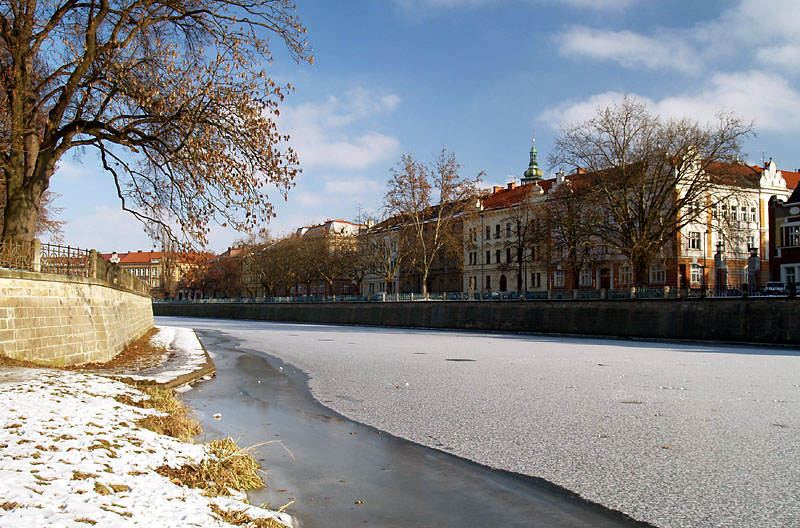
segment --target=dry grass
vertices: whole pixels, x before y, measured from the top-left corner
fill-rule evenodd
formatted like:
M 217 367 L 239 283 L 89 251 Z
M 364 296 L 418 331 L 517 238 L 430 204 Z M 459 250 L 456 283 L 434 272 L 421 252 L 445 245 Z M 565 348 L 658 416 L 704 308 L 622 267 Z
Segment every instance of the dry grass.
M 224 439 L 212 441 L 206 445 L 210 456 L 198 463 L 187 464 L 179 468 L 173 468 L 165 465 L 156 469 L 157 472 L 169 478 L 175 483 L 189 487 L 203 489 L 208 496 L 230 495 L 230 489 L 243 492 L 264 487 L 264 482 L 258 474 L 259 467 L 255 459 L 229 437 Z
M 94 491 L 100 495 L 110 495 L 114 492 L 111 489 L 101 483 L 97 482 L 95 482 L 94 487 Z
M 166 415 L 152 415 L 138 421 L 138 425 L 160 434 L 171 436 L 185 442 L 191 442 L 194 436 L 200 434 L 201 430 L 199 423 L 190 417 L 190 411 L 176 396 L 174 390 L 157 386 L 138 387 L 149 396 L 149 398 L 135 401 L 128 397 L 117 397 L 118 401 L 125 404 L 162 411 Z
M 248 515 L 244 510 L 224 510 L 215 504 L 211 504 L 211 509 L 217 518 L 223 522 L 236 526 L 246 526 L 250 528 L 286 528 L 283 524 L 273 519 L 266 519 L 262 518 L 254 519 Z

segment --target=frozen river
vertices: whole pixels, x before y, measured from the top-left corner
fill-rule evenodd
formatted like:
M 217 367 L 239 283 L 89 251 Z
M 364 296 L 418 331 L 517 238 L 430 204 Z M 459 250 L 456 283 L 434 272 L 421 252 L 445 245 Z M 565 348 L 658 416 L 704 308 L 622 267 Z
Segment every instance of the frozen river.
M 357 422 L 490 467 L 540 478 L 572 491 L 589 500 L 661 527 L 718 526 L 792 527 L 800 525 L 800 356 L 796 350 L 704 345 L 685 345 L 513 335 L 196 319 L 158 318 L 158 324 L 190 326 L 208 334 L 233 338 L 237 350 L 270 355 L 308 374 L 312 393 L 322 404 Z

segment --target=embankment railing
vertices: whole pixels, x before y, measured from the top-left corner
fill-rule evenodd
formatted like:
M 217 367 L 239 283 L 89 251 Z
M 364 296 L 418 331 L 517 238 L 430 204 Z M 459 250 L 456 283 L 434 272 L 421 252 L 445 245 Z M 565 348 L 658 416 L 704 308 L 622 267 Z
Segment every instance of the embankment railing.
M 91 278 L 104 280 L 110 283 L 143 295 L 150 295 L 150 285 L 129 273 L 115 264 L 106 262 L 97 251 L 53 244 L 41 243 L 37 238 L 32 241 L 0 241 L 0 268 L 49 274 Z

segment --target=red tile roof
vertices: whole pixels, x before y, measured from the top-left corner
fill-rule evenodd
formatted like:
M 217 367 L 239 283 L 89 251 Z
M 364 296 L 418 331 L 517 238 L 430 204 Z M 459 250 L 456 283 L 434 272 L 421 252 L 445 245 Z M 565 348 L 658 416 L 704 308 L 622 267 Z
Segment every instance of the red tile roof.
M 534 183 L 518 185 L 509 188 L 509 186 L 502 188 L 495 187 L 496 191 L 485 197 L 482 201 L 485 210 L 490 209 L 499 209 L 509 207 L 523 202 L 534 188 Z M 556 179 L 549 179 L 539 181 L 539 186 L 546 192 L 551 188 Z
M 800 185 L 800 172 L 781 170 L 782 176 L 786 182 L 787 186 L 791 189 L 797 189 Z
M 120 255 L 120 264 L 148 264 L 155 260 L 160 260 L 162 257 L 162 252 L 148 251 L 138 251 L 136 252 L 130 252 L 124 255 Z

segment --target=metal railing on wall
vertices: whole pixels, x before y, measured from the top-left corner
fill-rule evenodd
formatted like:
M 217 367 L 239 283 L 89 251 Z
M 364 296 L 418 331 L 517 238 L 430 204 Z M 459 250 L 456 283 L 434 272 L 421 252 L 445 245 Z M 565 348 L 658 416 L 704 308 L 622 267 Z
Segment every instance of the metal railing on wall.
M 63 275 L 87 277 L 91 277 L 90 268 L 90 250 L 82 249 L 69 246 L 65 246 L 42 243 L 40 253 L 40 272 Z
M 638 287 L 634 288 L 600 289 L 561 289 L 530 291 L 520 293 L 514 292 L 455 292 L 422 294 L 418 293 L 381 293 L 368 295 L 303 296 L 253 297 L 185 299 L 179 300 L 159 300 L 154 302 L 167 304 L 216 303 L 242 303 L 246 304 L 275 303 L 362 303 L 413 302 L 419 301 L 438 302 L 480 301 L 491 302 L 520 301 L 540 301 L 627 300 L 631 299 L 642 300 L 656 300 L 710 298 L 742 298 L 764 296 L 763 292 L 756 290 L 746 292 L 730 289 L 724 291 L 700 290 L 690 290 L 666 287 Z
M 0 241 L 0 268 L 56 275 L 91 278 L 103 280 L 113 285 L 145 295 L 150 295 L 150 285 L 129 273 L 115 264 L 106 262 L 97 251 L 53 244 L 42 244 L 37 238 L 32 241 Z
M 31 242 L 27 242 L 8 240 L 0 240 L 0 267 L 18 270 L 33 271 L 36 252 L 34 246 Z

